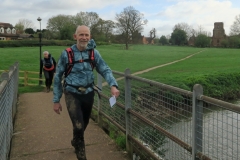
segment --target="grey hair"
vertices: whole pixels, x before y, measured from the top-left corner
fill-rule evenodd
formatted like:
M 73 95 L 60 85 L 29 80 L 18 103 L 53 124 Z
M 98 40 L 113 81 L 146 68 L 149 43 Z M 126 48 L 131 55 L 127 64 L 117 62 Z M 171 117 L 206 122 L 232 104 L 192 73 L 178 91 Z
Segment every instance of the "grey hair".
M 91 34 L 90 29 L 88 26 L 84 25 L 78 25 L 76 29 L 75 34 L 77 34 L 78 29 L 82 27 L 87 27 L 89 31 L 90 35 Z
M 48 51 L 44 51 L 43 54 L 46 53 L 49 55 L 49 52 Z

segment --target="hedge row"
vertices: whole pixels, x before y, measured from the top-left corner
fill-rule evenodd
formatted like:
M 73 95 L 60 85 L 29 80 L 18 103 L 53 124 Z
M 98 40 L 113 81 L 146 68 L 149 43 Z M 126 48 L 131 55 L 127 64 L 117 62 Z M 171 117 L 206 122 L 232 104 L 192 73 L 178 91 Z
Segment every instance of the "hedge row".
M 191 77 L 186 79 L 183 83 L 185 85 L 185 89 L 187 88 L 191 90 L 194 84 L 200 84 L 202 85 L 204 90 L 204 94 L 208 96 L 224 100 L 232 100 L 237 99 L 240 95 L 240 80 L 239 82 L 240 77 L 240 73 L 238 72 L 234 73 L 216 73 L 211 75 L 197 76 Z
M 11 41 L 11 40 L 9 41 L 0 41 L 0 48 L 15 47 L 34 47 L 39 46 L 39 40 L 17 40 Z M 42 46 L 70 46 L 76 43 L 76 41 L 64 40 L 44 40 L 41 42 Z M 110 43 L 105 42 L 96 42 L 98 46 L 99 45 L 106 45 Z

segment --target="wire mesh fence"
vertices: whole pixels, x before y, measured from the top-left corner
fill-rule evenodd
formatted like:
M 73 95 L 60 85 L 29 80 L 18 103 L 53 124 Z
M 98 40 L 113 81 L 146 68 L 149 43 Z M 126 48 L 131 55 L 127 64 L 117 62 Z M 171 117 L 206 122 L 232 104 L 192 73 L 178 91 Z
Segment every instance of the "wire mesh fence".
M 211 159 L 228 159 L 233 160 L 240 159 L 240 145 L 238 141 L 240 130 L 240 119 L 239 115 L 240 111 L 240 106 L 208 97 L 203 95 L 200 85 L 195 85 L 192 92 L 184 90 L 142 78 L 130 75 L 126 69 L 125 73 L 113 72 L 118 82 L 121 94 L 117 100 L 118 102 L 114 107 L 110 107 L 108 100 L 111 96 L 109 88 L 104 80 L 98 82 L 102 87 L 101 97 L 100 101 L 95 102 L 95 110 L 100 112 L 101 116 L 107 119 L 108 125 L 115 126 L 114 130 L 121 130 L 126 136 L 126 147 L 129 152 L 132 152 L 133 160 L 141 159 L 142 160 L 149 160 L 153 159 L 160 160 L 185 160 L 200 159 L 204 160 Z
M 240 110 L 239 106 L 211 98 L 206 96 L 202 96 L 199 100 L 203 102 L 196 106 L 203 109 L 197 110 L 197 114 L 200 115 L 201 123 L 197 124 L 199 129 L 198 130 L 201 141 L 198 141 L 196 148 L 200 148 L 203 154 L 214 159 L 224 159 L 233 160 L 240 159 L 240 145 L 238 141 L 240 137 L 238 134 L 240 131 L 240 115 L 239 117 Z
M 0 83 L 0 145 L 1 143 L 0 152 L 0 160 L 4 160 L 8 159 L 8 155 L 10 148 L 10 144 L 13 131 L 13 121 L 16 111 L 17 100 L 18 84 L 18 74 L 19 68 L 18 63 L 15 63 L 14 65 L 9 68 L 9 72 L 6 72 L 1 74 Z

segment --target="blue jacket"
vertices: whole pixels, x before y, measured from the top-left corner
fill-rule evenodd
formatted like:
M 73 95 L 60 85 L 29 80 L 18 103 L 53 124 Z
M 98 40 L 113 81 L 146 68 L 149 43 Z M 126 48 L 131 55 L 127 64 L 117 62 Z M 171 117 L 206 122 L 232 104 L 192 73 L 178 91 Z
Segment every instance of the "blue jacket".
M 93 91 L 92 87 L 88 87 L 87 90 L 83 93 L 79 92 L 74 86 L 87 86 L 93 83 L 94 81 L 94 77 L 93 73 L 92 68 L 89 62 L 85 62 L 81 63 L 75 63 L 70 74 L 65 78 L 66 83 L 71 85 L 69 85 L 65 86 L 65 90 L 68 91 L 79 94 L 86 94 L 89 92 Z M 114 77 L 113 76 L 111 69 L 109 67 L 102 58 L 99 52 L 95 49 L 96 47 L 94 40 L 90 40 L 87 47 L 85 51 L 79 51 L 76 44 L 72 45 L 71 47 L 74 53 L 75 62 L 81 59 L 88 59 L 89 57 L 89 51 L 90 49 L 94 49 L 94 54 L 97 72 L 102 75 L 103 78 L 108 82 L 109 86 L 117 85 L 117 83 Z M 68 61 L 67 51 L 63 50 L 58 62 L 55 77 L 54 76 L 53 95 L 54 93 L 53 102 L 55 103 L 59 102 L 63 92 L 63 88 L 61 83 L 63 75 L 65 71 Z

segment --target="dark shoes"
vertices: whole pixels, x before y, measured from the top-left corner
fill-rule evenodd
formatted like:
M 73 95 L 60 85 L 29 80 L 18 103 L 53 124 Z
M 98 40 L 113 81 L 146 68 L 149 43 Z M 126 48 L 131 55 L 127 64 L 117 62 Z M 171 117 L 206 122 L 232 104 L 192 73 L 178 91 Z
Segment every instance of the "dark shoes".
M 47 93 L 51 92 L 50 91 L 50 87 L 47 87 L 46 90 Z
M 75 148 L 75 152 L 78 159 L 79 160 L 87 160 L 86 157 L 85 149 L 85 145 L 84 141 L 76 141 L 74 138 L 71 142 L 72 146 Z

